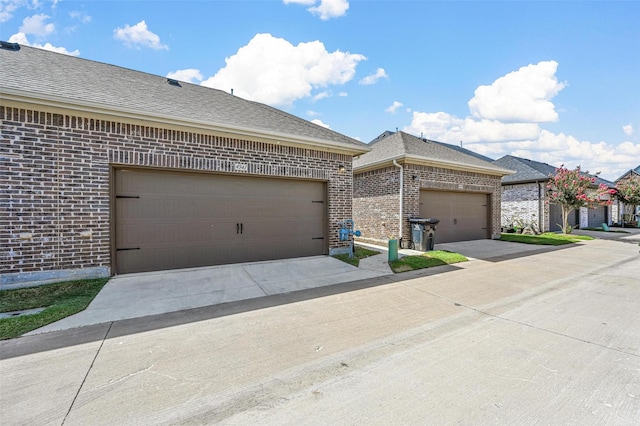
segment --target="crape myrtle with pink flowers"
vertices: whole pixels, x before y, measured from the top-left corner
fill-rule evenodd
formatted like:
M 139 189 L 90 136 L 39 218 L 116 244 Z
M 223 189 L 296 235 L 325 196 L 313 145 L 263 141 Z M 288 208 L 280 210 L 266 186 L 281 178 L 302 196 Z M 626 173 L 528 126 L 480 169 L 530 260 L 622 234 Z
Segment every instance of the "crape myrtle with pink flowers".
M 572 170 L 567 169 L 563 165 L 556 169 L 555 175 L 550 176 L 551 180 L 547 186 L 549 193 L 549 202 L 560 205 L 562 210 L 562 224 L 560 224 L 563 234 L 571 234 L 572 228 L 568 223 L 569 214 L 573 211 L 582 207 L 593 208 L 600 205 L 610 205 L 612 202 L 611 198 L 617 191 L 604 184 L 600 184 L 595 188 L 596 177 L 588 175 L 588 172 L 581 172 L 580 166 Z
M 616 194 L 616 198 L 623 203 L 625 208 L 622 221 L 623 225 L 627 222 L 633 226 L 637 226 L 635 214 L 637 206 L 640 205 L 640 179 L 636 178 L 631 178 L 619 181 L 616 186 L 617 193 Z

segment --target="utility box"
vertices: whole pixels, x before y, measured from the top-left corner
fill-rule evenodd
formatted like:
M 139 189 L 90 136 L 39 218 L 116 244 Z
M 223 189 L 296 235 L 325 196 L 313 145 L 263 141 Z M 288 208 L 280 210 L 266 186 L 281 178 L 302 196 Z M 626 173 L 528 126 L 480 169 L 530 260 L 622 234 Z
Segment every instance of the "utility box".
M 413 218 L 409 220 L 411 227 L 411 237 L 415 250 L 422 251 L 434 251 L 436 226 L 439 222 L 439 219 L 429 218 Z

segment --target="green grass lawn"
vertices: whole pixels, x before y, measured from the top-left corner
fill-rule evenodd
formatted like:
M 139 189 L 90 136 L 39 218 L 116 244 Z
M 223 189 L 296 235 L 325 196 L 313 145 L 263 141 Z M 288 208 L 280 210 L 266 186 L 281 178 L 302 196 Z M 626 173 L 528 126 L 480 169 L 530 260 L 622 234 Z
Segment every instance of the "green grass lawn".
M 368 249 L 362 247 L 356 246 L 354 249 L 354 256 L 350 258 L 348 254 L 333 255 L 333 257 L 357 267 L 359 264 L 360 259 L 372 256 L 380 253 L 380 252 Z
M 82 280 L 17 289 L 0 291 L 0 312 L 4 313 L 46 307 L 42 312 L 31 315 L 26 315 L 0 319 L 0 340 L 11 339 L 84 310 L 99 292 L 109 279 L 104 278 L 98 279 Z
M 593 240 L 593 237 L 579 235 L 569 234 L 545 233 L 538 235 L 530 235 L 518 234 L 502 233 L 500 240 L 503 241 L 516 242 L 521 243 L 543 245 L 560 245 L 569 244 L 581 241 L 589 240 Z
M 390 262 L 390 267 L 395 273 L 444 265 L 467 261 L 468 259 L 464 256 L 460 254 L 446 251 L 430 251 L 421 255 L 407 256 L 402 257 L 394 261 Z

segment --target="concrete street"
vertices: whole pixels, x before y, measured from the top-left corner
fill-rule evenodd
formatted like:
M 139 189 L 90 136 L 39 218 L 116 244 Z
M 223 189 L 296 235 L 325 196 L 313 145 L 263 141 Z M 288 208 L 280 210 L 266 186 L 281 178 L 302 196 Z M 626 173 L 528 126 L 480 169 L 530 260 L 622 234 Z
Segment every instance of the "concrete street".
M 640 248 L 637 241 L 599 239 L 564 247 L 532 249 L 419 272 L 379 276 L 348 283 L 152 316 L 114 321 L 0 342 L 0 425 L 143 425 L 150 424 L 311 425 L 534 424 L 640 425 Z

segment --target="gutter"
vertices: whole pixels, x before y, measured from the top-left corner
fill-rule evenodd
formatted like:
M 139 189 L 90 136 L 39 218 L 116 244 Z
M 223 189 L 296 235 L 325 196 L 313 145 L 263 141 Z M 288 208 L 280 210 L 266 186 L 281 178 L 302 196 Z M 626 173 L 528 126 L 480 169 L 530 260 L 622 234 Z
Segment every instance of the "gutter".
M 404 168 L 393 158 L 393 165 L 400 169 L 400 179 L 399 202 L 399 242 L 403 236 L 403 197 L 404 193 L 403 188 L 403 182 Z

